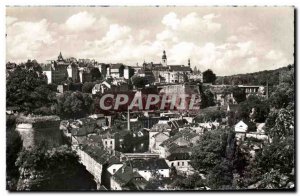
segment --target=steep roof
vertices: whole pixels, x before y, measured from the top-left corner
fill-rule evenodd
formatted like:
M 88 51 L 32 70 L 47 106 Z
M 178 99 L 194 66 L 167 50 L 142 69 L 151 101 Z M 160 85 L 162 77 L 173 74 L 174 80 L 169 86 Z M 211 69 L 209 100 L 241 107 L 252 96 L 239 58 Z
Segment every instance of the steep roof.
M 156 134 L 151 137 L 154 137 L 156 141 L 164 141 L 170 137 L 164 133 L 160 132 Z
M 119 68 L 123 67 L 125 66 L 122 64 L 117 63 L 119 64 L 111 64 L 111 67 L 109 68 L 114 69 L 121 69 Z
M 108 161 L 111 156 L 111 155 L 104 147 L 100 145 L 95 145 L 85 144 L 82 146 L 82 150 L 92 157 L 94 159 L 99 163 L 103 165 L 104 164 Z
M 241 120 L 242 121 L 240 121 L 235 125 L 235 129 L 239 129 L 243 128 L 245 133 L 246 131 L 246 130 L 248 127 L 248 125 Z
M 169 69 L 169 67 L 157 66 L 158 67 L 153 67 L 152 70 L 155 71 L 168 71 Z
M 131 162 L 132 168 L 135 168 L 139 170 L 154 170 L 165 169 L 169 169 L 169 167 L 165 160 L 163 159 L 154 159 L 140 160 L 136 159 L 136 160 L 129 161 Z
M 186 124 L 188 123 L 186 119 L 181 119 L 177 120 L 173 120 L 168 122 L 169 125 L 172 126 L 177 129 L 182 127 Z
M 134 171 L 133 171 L 132 167 L 129 166 L 124 164 L 113 176 L 113 179 L 123 187 L 127 185 L 133 178 L 141 178 L 145 180 L 138 172 Z
M 169 124 L 158 123 L 154 125 L 150 130 L 150 132 L 169 132 L 171 128 Z
M 196 134 L 198 133 L 193 132 L 193 130 L 187 128 L 185 129 L 184 129 L 177 133 L 173 136 L 166 140 L 161 143 L 161 146 L 170 147 L 171 147 L 171 144 L 175 142 L 178 139 L 183 139 L 187 141 L 188 142 L 192 141 L 190 140 L 200 135 Z
M 169 65 L 170 72 L 171 71 L 191 71 L 193 70 L 189 67 L 187 67 L 183 65 Z
M 190 154 L 188 152 L 184 152 L 180 153 L 176 152 L 175 153 L 171 153 L 166 159 L 170 161 L 179 160 L 189 160 L 190 158 Z

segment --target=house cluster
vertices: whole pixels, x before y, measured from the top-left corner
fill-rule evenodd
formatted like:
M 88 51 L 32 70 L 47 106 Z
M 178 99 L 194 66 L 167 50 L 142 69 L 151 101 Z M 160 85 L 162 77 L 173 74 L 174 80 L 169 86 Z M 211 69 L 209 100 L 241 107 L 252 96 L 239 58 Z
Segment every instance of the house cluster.
M 153 83 L 182 83 L 188 81 L 189 76 L 192 75 L 192 80 L 202 81 L 202 75 L 200 71 L 193 73 L 192 68 L 191 70 L 190 60 L 188 60 L 188 65 L 169 65 L 167 62 L 167 56 L 165 51 L 163 51 L 162 62 L 154 64 L 153 62 L 149 63 L 144 62 L 141 67 L 137 65 L 133 66 L 125 65 L 121 63 L 111 64 L 99 63 L 94 60 L 86 59 L 76 59 L 72 57 L 70 58 L 63 58 L 61 52 L 56 60 L 49 60 L 47 64 L 43 66 L 43 72 L 47 77 L 48 83 L 52 83 L 59 84 L 69 78 L 74 82 L 82 83 L 91 81 L 92 79 L 93 73 L 91 73 L 93 69 L 97 69 L 101 73 L 102 79 L 106 79 L 110 78 L 115 79 L 120 79 L 125 81 L 129 79 L 134 75 L 143 77 L 148 76 L 153 77 L 154 79 Z
M 199 138 L 199 134 L 194 131 L 182 128 L 188 125 L 188 121 L 191 121 L 190 117 L 183 117 L 177 114 L 156 112 L 157 114 L 152 113 L 142 116 L 133 116 L 128 118 L 119 116 L 119 117 L 99 115 L 92 115 L 86 118 L 64 121 L 61 122 L 60 128 L 74 149 L 78 152 L 81 162 L 94 177 L 99 189 L 102 185 L 111 190 L 143 190 L 164 189 L 169 183 L 164 184 L 159 187 L 151 181 L 156 180 L 170 180 L 172 169 L 177 169 L 179 174 L 188 175 L 192 174 L 192 168 L 189 163 L 190 159 L 190 147 Z M 146 147 L 143 152 L 127 151 L 121 149 L 126 144 L 135 142 L 130 140 L 139 140 L 139 138 L 144 138 L 144 144 Z M 114 122 L 112 126 L 111 120 Z
M 195 121 L 196 114 L 185 111 L 178 112 L 154 109 L 146 111 L 135 111 L 103 113 L 99 112 L 85 118 L 65 120 L 61 121 L 60 127 L 66 139 L 79 156 L 81 162 L 94 177 L 98 189 L 115 190 L 157 190 L 172 189 L 171 184 L 177 174 L 184 177 L 197 173 L 191 164 L 193 146 L 197 145 L 202 134 L 226 125 L 226 120 L 221 122 L 213 121 L 199 122 Z M 87 59 L 63 58 L 61 52 L 56 60 L 51 61 L 42 68 L 49 83 L 60 84 L 68 78 L 77 83 L 91 82 L 95 71 L 100 73 L 104 80 L 98 81 L 94 84 L 91 94 L 97 96 L 109 92 L 132 92 L 133 96 L 143 96 L 150 92 L 154 94 L 195 94 L 200 95 L 200 90 L 197 83 L 202 81 L 202 73 L 195 68 L 193 72 L 189 60 L 187 65 L 168 65 L 167 56 L 164 50 L 161 63 L 144 63 L 140 66 L 127 66 L 123 64 L 106 64 Z M 244 141 L 250 138 L 262 140 L 269 140 L 264 131 L 264 124 L 257 124 L 257 130 L 249 132 L 247 123 L 240 121 L 235 125 L 234 130 L 238 141 Z M 229 103 L 235 103 L 232 93 L 224 94 L 225 85 L 210 85 L 216 100 L 221 101 L 223 106 Z M 131 90 L 128 80 L 133 77 L 148 78 L 151 83 L 147 88 Z M 259 86 L 238 86 L 244 89 L 247 95 L 254 93 L 264 94 L 264 88 Z M 15 65 L 11 64 L 12 70 Z
M 191 83 L 197 84 L 203 82 L 203 75 L 195 65 L 192 71 L 190 59 L 189 58 L 186 65 L 173 65 L 169 64 L 166 52 L 163 51 L 161 62 L 157 63 L 149 62 L 151 63 L 144 62 L 140 65 L 125 65 L 121 63 L 110 64 L 102 63 L 98 63 L 97 61 L 88 59 L 64 58 L 61 53 L 59 55 L 56 60 L 50 60 L 47 64 L 42 66 L 43 73 L 47 78 L 48 83 L 53 83 L 58 84 L 58 91 L 61 92 L 70 89 L 65 87 L 63 82 L 68 79 L 77 84 L 83 84 L 86 82 L 93 82 L 92 95 L 97 95 L 102 94 L 107 91 L 114 92 L 126 92 L 133 88 L 129 80 L 134 77 L 141 77 L 145 80 L 147 80 L 148 85 L 156 87 L 164 86 L 169 89 L 173 86 Z M 232 92 L 227 92 L 226 89 L 232 87 L 232 85 L 222 85 L 202 84 L 210 87 L 209 88 L 214 96 L 215 102 L 220 104 L 222 106 L 228 104 L 236 104 L 234 97 Z M 238 85 L 238 87 L 244 90 L 247 97 L 252 94 L 262 96 L 266 96 L 267 90 L 264 86 L 258 85 Z M 8 67 L 15 67 L 11 62 Z

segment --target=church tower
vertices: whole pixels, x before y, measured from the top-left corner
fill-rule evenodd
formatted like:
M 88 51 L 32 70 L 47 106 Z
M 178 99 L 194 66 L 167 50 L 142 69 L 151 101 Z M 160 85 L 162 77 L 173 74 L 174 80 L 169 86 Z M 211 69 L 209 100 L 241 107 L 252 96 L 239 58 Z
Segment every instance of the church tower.
M 57 61 L 64 61 L 63 57 L 62 56 L 61 52 L 60 51 Z
M 163 66 L 167 66 L 167 58 L 165 50 L 163 51 L 162 60 L 162 64 Z
M 190 59 L 188 59 L 188 67 L 191 67 L 190 63 Z

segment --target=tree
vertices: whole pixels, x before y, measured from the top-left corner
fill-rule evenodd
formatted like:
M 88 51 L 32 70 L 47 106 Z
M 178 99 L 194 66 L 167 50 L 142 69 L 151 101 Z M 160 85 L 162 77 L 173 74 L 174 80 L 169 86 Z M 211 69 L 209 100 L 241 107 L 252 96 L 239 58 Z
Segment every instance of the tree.
M 295 128 L 294 120 L 294 116 L 295 112 L 294 109 L 294 105 L 292 102 L 287 108 L 283 108 L 279 110 L 271 112 L 268 117 L 266 121 L 266 132 L 271 138 L 276 139 L 280 139 L 285 138 L 289 136 L 293 136 L 294 134 L 294 126 Z
M 215 105 L 214 98 L 214 94 L 208 89 L 207 88 L 204 92 L 204 94 L 206 98 L 207 103 L 206 101 L 208 108 L 210 106 L 214 106 Z
M 211 69 L 209 69 L 203 72 L 203 82 L 206 83 L 214 83 L 216 79 L 216 76 Z
M 93 176 L 89 174 L 85 169 L 79 162 L 79 158 L 75 151 L 65 145 L 55 148 L 51 149 L 47 149 L 41 146 L 28 150 L 24 149 L 21 151 L 17 160 L 16 164 L 20 169 L 21 172 L 17 190 L 21 191 L 28 190 L 44 191 L 47 190 L 72 190 L 91 189 L 96 188 L 95 184 L 93 181 Z
M 102 79 L 102 75 L 98 68 L 93 68 L 93 70 L 92 68 L 90 72 L 92 79 L 92 81 L 101 80 Z
M 131 77 L 131 80 L 132 84 L 138 88 L 144 88 L 146 84 L 147 85 L 152 83 L 156 80 L 155 79 L 153 75 L 147 75 L 144 77 L 134 75 L 134 76 Z
M 7 189 L 10 190 L 16 190 L 17 182 L 19 178 L 19 172 L 18 167 L 16 167 L 15 163 L 17 159 L 18 155 L 22 148 L 22 140 L 19 134 L 15 129 L 15 116 L 7 116 L 6 127 L 6 169 Z
M 240 108 L 239 106 L 238 114 L 239 118 L 247 121 L 248 120 L 251 118 L 252 121 L 260 123 L 263 123 L 266 119 L 270 110 L 269 105 L 267 100 L 263 100 L 263 99 L 255 95 L 250 95 L 247 100 L 244 101 L 239 104 Z
M 277 139 L 273 140 L 272 142 L 265 145 L 261 150 L 257 152 L 254 159 L 250 163 L 247 167 L 244 173 L 244 177 L 242 179 L 244 186 L 244 188 L 248 188 L 250 184 L 253 188 L 271 189 L 269 188 L 275 189 L 290 188 L 290 184 L 291 185 L 295 183 L 295 178 L 294 171 L 295 167 L 294 156 L 295 158 L 294 149 L 294 138 L 290 136 L 281 140 Z
M 41 73 L 37 71 L 24 69 L 20 68 L 16 68 L 9 76 L 8 75 L 6 88 L 7 96 L 7 106 L 18 106 L 20 109 L 20 111 L 27 112 L 40 113 L 39 108 L 44 107 L 50 108 L 55 103 L 56 89 L 56 85 L 48 85 L 45 76 Z
M 206 183 L 208 187 L 215 189 L 222 189 L 232 185 L 233 173 L 233 167 L 234 169 L 233 161 L 236 154 L 236 144 L 235 137 L 234 133 L 222 129 L 218 129 L 213 131 L 205 132 L 200 139 L 197 145 L 192 149 L 192 153 L 191 164 L 197 171 L 206 175 L 207 177 Z
M 31 60 L 33 61 L 29 60 L 25 63 L 25 68 L 27 69 L 31 69 L 40 73 L 42 72 L 42 68 L 36 60 Z
M 56 111 L 58 115 L 62 118 L 80 118 L 84 117 L 92 112 L 93 108 L 93 99 L 87 94 L 79 92 L 73 92 L 67 91 L 57 97 L 57 102 Z
M 233 170 L 232 162 L 228 160 L 224 159 L 219 163 L 220 164 L 215 165 L 209 173 L 207 179 L 209 187 L 213 189 L 231 189 L 232 186 L 233 174 L 232 172 Z
M 273 93 L 271 94 L 270 99 L 271 106 L 275 107 L 277 109 L 283 108 L 288 106 L 290 103 L 294 102 L 295 94 L 294 89 L 295 87 L 294 68 L 295 67 L 291 66 L 290 67 L 288 70 L 284 71 L 281 72 L 281 76 L 280 79 L 281 83 L 278 85 L 276 87 Z
M 246 100 L 246 94 L 244 90 L 236 86 L 232 88 L 232 90 L 233 96 L 236 102 L 238 103 L 242 102 Z
M 85 82 L 82 87 L 82 92 L 85 93 L 92 93 L 92 90 L 95 85 L 95 83 L 93 82 Z
M 224 111 L 220 110 L 212 110 L 214 111 L 209 111 L 204 113 L 200 113 L 195 119 L 196 122 L 201 122 L 199 123 L 210 121 L 212 122 L 213 121 L 221 122 L 223 117 L 224 119 L 226 115 L 226 113 Z
M 257 188 L 272 188 L 276 189 L 281 188 L 288 188 L 295 183 L 295 179 L 294 172 L 295 164 L 294 160 L 295 156 L 294 149 L 295 151 L 294 138 L 294 104 L 292 103 L 285 108 L 279 110 L 275 110 L 270 113 L 266 121 L 266 125 L 265 132 L 270 138 L 269 142 L 264 144 L 263 146 L 256 154 L 253 161 L 250 162 L 245 171 L 244 179 L 242 179 L 243 183 L 246 188 L 250 185 L 254 186 Z
M 211 169 L 221 162 L 221 158 L 226 156 L 226 150 L 228 133 L 227 133 L 223 130 L 220 129 L 208 132 L 207 132 L 203 134 L 199 141 L 199 145 L 196 145 L 192 150 L 192 159 L 191 163 L 194 168 L 200 172 L 208 173 Z
M 200 92 L 201 99 L 200 106 L 201 108 L 205 108 L 210 106 L 214 106 L 215 104 L 214 99 L 214 95 L 209 88 L 206 87 L 200 84 L 199 88 Z

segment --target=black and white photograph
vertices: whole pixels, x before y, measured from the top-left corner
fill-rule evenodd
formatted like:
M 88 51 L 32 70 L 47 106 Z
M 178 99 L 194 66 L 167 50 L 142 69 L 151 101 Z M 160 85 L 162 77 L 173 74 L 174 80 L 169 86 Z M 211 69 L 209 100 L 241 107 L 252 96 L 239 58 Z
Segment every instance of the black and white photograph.
M 121 6 L 62 6 L 55 5 L 15 6 L 10 5 L 5 7 L 5 36 L 1 36 L 5 43 L 5 87 L 3 96 L 6 101 L 5 121 L 6 165 L 5 187 L 8 192 L 40 191 L 61 191 L 142 192 L 150 191 L 169 192 L 181 191 L 194 192 L 235 191 L 272 191 L 277 190 L 289 192 L 296 190 L 296 133 L 295 112 L 296 98 L 295 36 L 296 7 L 292 6 Z

